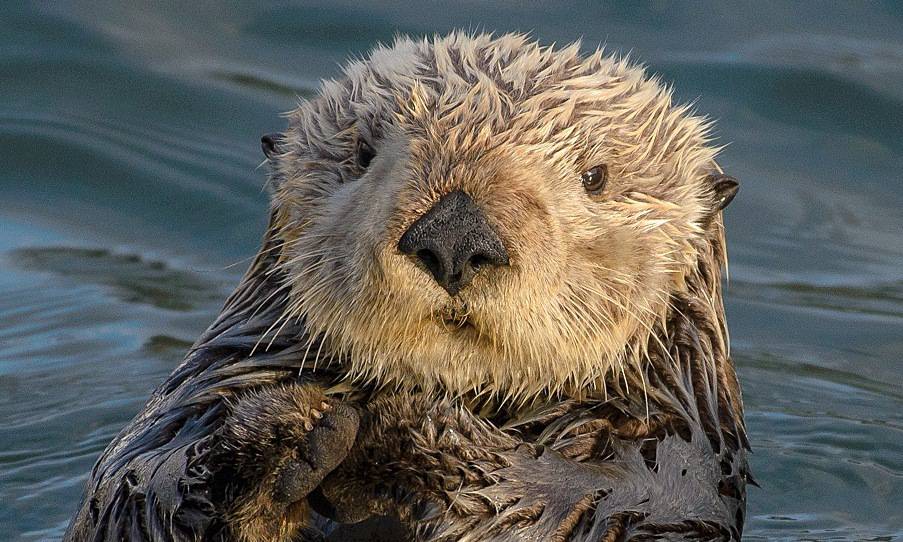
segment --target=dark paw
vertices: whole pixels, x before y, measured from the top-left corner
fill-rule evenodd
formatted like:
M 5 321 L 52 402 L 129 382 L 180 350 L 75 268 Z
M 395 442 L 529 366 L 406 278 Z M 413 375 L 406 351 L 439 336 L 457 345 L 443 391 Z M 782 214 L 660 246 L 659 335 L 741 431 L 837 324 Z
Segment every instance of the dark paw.
M 325 542 L 326 539 L 322 533 L 317 529 L 313 527 L 304 527 L 292 538 L 292 542 Z
M 333 471 L 345 458 L 355 441 L 359 423 L 359 417 L 355 409 L 345 404 L 331 404 L 324 402 L 318 408 L 311 410 L 310 424 L 305 427 L 306 434 L 296 445 L 297 453 L 286 461 L 276 474 L 273 489 L 275 501 L 287 504 L 301 500 L 313 491 L 329 473 Z
M 291 384 L 264 388 L 247 393 L 232 403 L 232 409 L 219 432 L 219 439 L 208 461 L 214 474 L 211 481 L 214 498 L 231 516 L 254 517 L 263 514 L 281 514 L 294 509 L 293 505 L 302 501 L 345 457 L 355 442 L 359 419 L 354 407 L 327 399 L 319 387 L 307 384 Z

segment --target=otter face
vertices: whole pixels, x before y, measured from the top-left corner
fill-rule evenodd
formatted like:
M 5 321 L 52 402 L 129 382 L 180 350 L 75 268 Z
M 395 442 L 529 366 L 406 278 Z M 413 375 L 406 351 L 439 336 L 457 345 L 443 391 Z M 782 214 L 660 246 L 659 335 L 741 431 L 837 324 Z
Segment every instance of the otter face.
M 707 249 L 706 230 L 718 209 L 716 189 L 708 176 L 716 167 L 703 120 L 689 115 L 686 107 L 672 107 L 669 91 L 626 62 L 597 53 L 582 58 L 577 44 L 562 50 L 544 49 L 517 34 L 498 37 L 457 35 L 422 41 L 402 40 L 346 67 L 344 80 L 325 82 L 320 96 L 294 110 L 287 133 L 264 144 L 271 163 L 280 236 L 285 243 L 281 264 L 290 280 L 291 303 L 283 318 L 303 318 L 313 337 L 322 337 L 322 355 L 346 364 L 350 375 L 405 386 L 437 387 L 452 393 L 491 391 L 507 398 L 525 399 L 542 392 L 582 393 L 640 358 L 651 333 L 666 315 L 669 295 L 684 288 L 683 277 Z

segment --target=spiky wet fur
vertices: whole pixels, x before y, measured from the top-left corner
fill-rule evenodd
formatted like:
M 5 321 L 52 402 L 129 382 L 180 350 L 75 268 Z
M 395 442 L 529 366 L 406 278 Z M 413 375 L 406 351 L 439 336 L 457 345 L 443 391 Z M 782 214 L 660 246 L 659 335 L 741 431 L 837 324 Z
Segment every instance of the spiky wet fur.
M 672 104 L 669 90 L 626 61 L 597 53 L 582 57 L 577 44 L 564 49 L 542 48 L 520 35 L 453 35 L 418 41 L 403 38 L 346 67 L 344 79 L 325 83 L 320 95 L 295 110 L 270 162 L 274 197 L 271 224 L 262 251 L 219 318 L 134 421 L 101 456 L 67 540 L 113 539 L 127 532 L 137 539 L 247 539 L 291 538 L 303 519 L 276 530 L 235 512 L 236 502 L 252 502 L 261 511 L 269 506 L 259 484 L 233 483 L 226 495 L 211 487 L 216 474 L 233 461 L 222 449 L 269 443 L 268 438 L 223 439 L 242 401 L 277 401 L 286 385 L 312 386 L 360 410 L 362 427 L 349 457 L 322 485 L 315 500 L 321 513 L 346 522 L 371 514 L 394 514 L 412 525 L 420 540 L 611 539 L 662 535 L 702 539 L 740 537 L 746 477 L 746 441 L 739 389 L 729 357 L 719 281 L 725 257 L 722 222 L 709 176 L 717 168 L 705 121 Z M 464 189 L 481 207 L 507 247 L 512 265 L 482 273 L 454 300 L 395 247 L 402 232 L 446 192 Z M 587 196 L 579 174 L 597 164 L 607 164 L 610 179 L 601 196 Z M 376 149 L 376 157 L 366 170 L 355 162 L 355 149 L 362 138 Z M 441 316 L 467 314 L 473 329 L 450 329 Z M 292 450 L 272 441 L 270 455 L 291 454 Z M 280 419 L 260 416 L 262 431 Z

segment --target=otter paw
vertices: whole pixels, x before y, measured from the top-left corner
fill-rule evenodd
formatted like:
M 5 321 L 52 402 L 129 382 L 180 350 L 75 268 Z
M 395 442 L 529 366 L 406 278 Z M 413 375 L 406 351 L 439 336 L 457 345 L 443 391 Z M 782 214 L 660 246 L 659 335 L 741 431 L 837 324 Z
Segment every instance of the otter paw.
M 242 508 L 248 506 L 281 509 L 301 500 L 317 486 L 323 478 L 343 460 L 355 441 L 359 420 L 356 410 L 352 407 L 327 398 L 319 387 L 311 384 L 290 384 L 258 389 L 242 396 L 235 402 L 220 431 L 219 459 L 215 461 L 220 467 L 219 478 L 225 490 L 223 494 Z
M 283 463 L 276 474 L 273 487 L 274 500 L 288 505 L 304 498 L 314 490 L 330 472 L 334 470 L 345 458 L 355 441 L 359 420 L 358 414 L 354 408 L 340 403 L 332 405 L 325 401 L 310 410 L 310 421 L 304 423 L 305 435 L 296 444 L 296 452 Z
M 292 537 L 292 542 L 325 542 L 326 539 L 322 533 L 316 528 L 307 526 L 299 530 L 299 532 Z

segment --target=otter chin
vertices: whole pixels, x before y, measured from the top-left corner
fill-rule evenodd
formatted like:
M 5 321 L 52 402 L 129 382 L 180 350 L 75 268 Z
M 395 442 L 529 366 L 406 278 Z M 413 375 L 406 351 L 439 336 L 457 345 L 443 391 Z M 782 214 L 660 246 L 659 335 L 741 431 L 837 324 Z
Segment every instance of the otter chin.
M 567 47 L 543 47 L 523 35 L 453 34 L 421 40 L 402 38 L 346 65 L 341 78 L 324 82 L 319 94 L 290 113 L 285 131 L 262 138 L 272 189 L 271 221 L 258 256 L 217 319 L 139 414 L 100 457 L 66 540 L 136 539 L 291 540 L 343 539 L 350 525 L 378 516 L 394 523 L 393 540 L 517 540 L 740 539 L 744 519 L 748 448 L 740 390 L 730 358 L 720 273 L 727 260 L 722 213 L 740 186 L 717 165 L 710 122 L 672 100 L 670 89 L 623 58 Z

